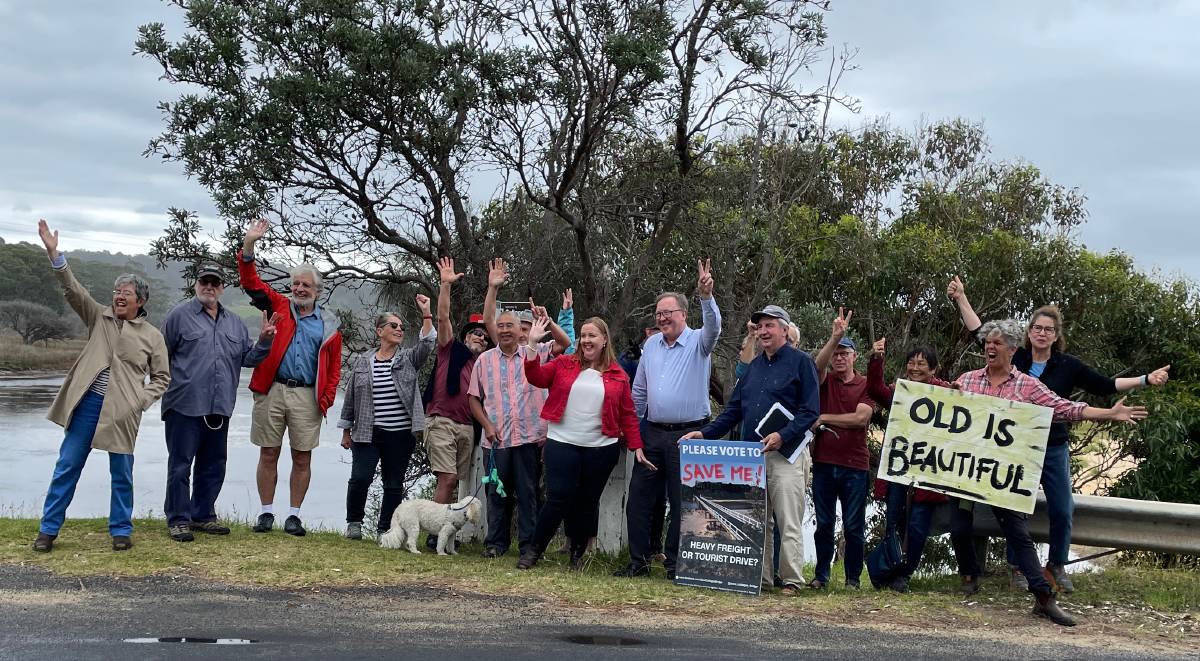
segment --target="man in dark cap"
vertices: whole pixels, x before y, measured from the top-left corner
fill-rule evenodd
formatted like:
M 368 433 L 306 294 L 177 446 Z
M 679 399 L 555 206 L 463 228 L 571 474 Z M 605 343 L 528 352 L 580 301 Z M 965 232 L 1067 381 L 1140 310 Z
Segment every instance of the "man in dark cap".
M 161 408 L 168 451 L 168 474 L 164 508 L 170 537 L 179 542 L 193 541 L 193 531 L 224 535 L 230 530 L 216 520 L 215 502 L 223 485 L 226 467 L 228 422 L 233 411 L 241 368 L 256 366 L 268 354 L 275 331 L 275 320 L 264 313 L 262 327 L 257 343 L 252 341 L 245 323 L 222 305 L 219 300 L 225 288 L 226 277 L 216 265 L 205 263 L 197 268 L 193 299 L 176 305 L 165 317 L 161 328 L 167 347 L 172 380 L 162 400 Z

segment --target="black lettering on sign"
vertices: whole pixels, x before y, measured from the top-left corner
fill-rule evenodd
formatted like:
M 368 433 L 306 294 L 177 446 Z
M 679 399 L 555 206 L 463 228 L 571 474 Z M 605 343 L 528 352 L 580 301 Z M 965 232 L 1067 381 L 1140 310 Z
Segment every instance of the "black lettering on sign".
M 909 466 L 909 461 L 907 457 L 907 452 L 909 445 L 908 440 L 902 436 L 896 436 L 892 438 L 891 448 L 888 454 L 887 472 L 891 476 L 897 476 L 906 474 Z
M 1017 423 L 1013 420 L 1007 419 L 1001 419 L 997 425 L 996 434 L 994 440 L 997 445 L 1001 447 L 1006 447 L 1010 445 L 1015 441 L 1008 429 Z
M 1028 496 L 1032 495 L 1030 490 L 1021 487 L 1021 482 L 1024 477 L 1024 465 L 1016 465 L 1016 473 L 1014 481 L 1010 490 L 1013 493 L 1024 496 Z
M 936 414 L 935 406 L 931 399 L 927 398 L 921 398 L 914 401 L 910 408 L 910 418 L 914 421 L 921 424 L 926 424 L 933 420 Z

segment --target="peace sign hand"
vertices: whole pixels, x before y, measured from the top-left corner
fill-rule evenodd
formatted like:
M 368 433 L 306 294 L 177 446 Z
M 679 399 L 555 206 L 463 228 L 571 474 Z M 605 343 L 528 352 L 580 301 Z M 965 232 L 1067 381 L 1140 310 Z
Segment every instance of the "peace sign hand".
M 834 320 L 832 326 L 832 332 L 835 337 L 840 338 L 844 336 L 848 328 L 853 315 L 853 310 L 846 311 L 841 307 L 839 307 L 838 315 Z
M 573 292 L 571 288 L 567 288 L 563 293 L 562 300 L 562 304 L 561 309 L 565 310 L 568 309 L 572 309 L 573 305 Z
M 697 260 L 698 274 L 697 288 L 699 295 L 703 299 L 711 298 L 713 292 L 714 282 L 711 273 L 711 259 L 705 259 L 701 260 Z
M 267 342 L 272 340 L 276 334 L 277 330 L 277 325 L 282 317 L 278 312 L 272 314 L 268 317 L 267 311 L 263 311 L 263 319 L 260 331 L 259 342 Z

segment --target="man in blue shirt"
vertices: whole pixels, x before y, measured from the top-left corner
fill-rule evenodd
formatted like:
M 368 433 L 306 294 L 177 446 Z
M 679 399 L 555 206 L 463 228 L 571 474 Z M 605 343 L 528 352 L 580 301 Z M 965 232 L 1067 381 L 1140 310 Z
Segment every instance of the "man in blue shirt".
M 162 329 L 168 352 L 172 381 L 163 398 L 161 406 L 168 451 L 168 473 L 164 508 L 170 537 L 179 542 L 193 541 L 193 531 L 224 535 L 230 530 L 216 521 L 215 502 L 223 485 L 226 466 L 228 422 L 233 411 L 241 368 L 257 366 L 268 353 L 275 333 L 274 321 L 264 313 L 263 324 L 257 343 L 252 343 L 246 326 L 241 319 L 222 306 L 219 300 L 225 288 L 225 276 L 215 265 L 205 264 L 198 269 L 193 299 L 175 306 L 165 317 Z
M 627 507 L 630 564 L 614 574 L 620 576 L 640 576 L 649 574 L 651 519 L 657 494 L 666 489 L 670 510 L 664 564 L 669 579 L 673 580 L 679 543 L 681 491 L 678 440 L 682 434 L 698 429 L 709 420 L 710 410 L 708 392 L 712 353 L 720 336 L 721 316 L 713 295 L 713 281 L 709 261 L 698 261 L 698 288 L 703 324 L 698 331 L 687 326 L 688 301 L 685 295 L 673 292 L 660 294 L 656 302 L 655 321 L 661 332 L 646 340 L 632 387 L 632 395 L 638 416 L 644 420 L 643 432 L 644 454 L 654 467 L 637 464 L 633 467 Z
M 767 476 L 768 506 L 774 516 L 766 516 L 765 557 L 772 558 L 773 523 L 780 526 L 780 550 L 779 573 L 785 594 L 796 595 L 804 584 L 802 533 L 807 475 L 807 449 L 801 447 L 809 430 L 817 421 L 820 407 L 818 378 L 814 358 L 788 344 L 789 314 L 779 306 L 769 305 L 751 316 L 761 353 L 750 362 L 746 372 L 736 385 L 730 400 L 716 420 L 697 431 L 686 434 L 685 438 L 721 438 L 740 422 L 740 439 L 763 442 Z M 755 430 L 776 403 L 793 417 L 784 427 L 761 436 Z M 761 583 L 764 590 L 773 586 L 772 563 L 764 561 Z

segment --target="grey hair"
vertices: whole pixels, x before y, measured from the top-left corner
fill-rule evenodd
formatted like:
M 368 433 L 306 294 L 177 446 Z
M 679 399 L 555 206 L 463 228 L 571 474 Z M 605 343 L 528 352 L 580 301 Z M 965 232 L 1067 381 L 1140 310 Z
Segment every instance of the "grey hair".
M 667 298 L 674 298 L 680 309 L 686 314 L 689 308 L 689 304 L 687 296 L 681 293 L 675 292 L 664 292 L 655 299 L 655 305 Z
M 129 284 L 133 285 L 137 299 L 142 302 L 143 307 L 148 302 L 150 293 L 148 282 L 139 275 L 131 273 L 127 273 L 118 276 L 115 280 L 113 286 L 116 289 L 123 285 Z
M 294 280 L 303 274 L 307 274 L 312 278 L 315 289 L 320 290 L 322 286 L 323 277 L 313 264 L 307 263 L 303 263 L 290 270 L 289 275 L 292 280 Z
M 1014 348 L 1021 346 L 1025 338 L 1025 330 L 1023 325 L 1014 319 L 986 321 L 977 332 L 977 336 L 982 342 L 993 336 L 999 335 L 1009 347 Z

